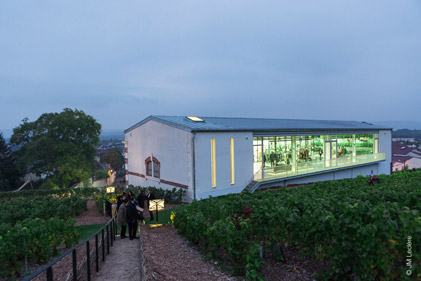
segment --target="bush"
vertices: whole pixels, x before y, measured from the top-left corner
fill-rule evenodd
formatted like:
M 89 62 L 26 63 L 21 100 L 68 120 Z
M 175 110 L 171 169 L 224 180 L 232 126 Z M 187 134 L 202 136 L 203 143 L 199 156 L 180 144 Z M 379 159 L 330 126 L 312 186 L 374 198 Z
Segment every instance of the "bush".
M 100 170 L 96 170 L 95 173 L 95 178 L 96 180 L 105 179 L 109 178 L 109 175 L 107 171 L 102 169 Z
M 130 185 L 128 190 L 131 191 L 137 196 L 139 190 L 142 190 L 146 195 L 146 190 L 150 189 L 153 194 L 154 192 L 155 198 L 160 199 L 164 199 L 165 203 L 169 203 L 178 204 L 182 203 L 184 195 L 185 195 L 185 190 L 181 188 L 165 189 L 154 187 L 153 186 L 147 187 L 136 186 Z
M 7 276 L 18 276 L 22 266 L 20 261 L 26 256 L 35 263 L 46 263 L 53 256 L 59 253 L 59 247 L 63 245 L 70 247 L 77 242 L 77 233 L 74 227 L 75 220 L 71 218 L 66 220 L 53 217 L 48 219 L 26 219 L 15 224 L 3 223 L 0 224 L 0 275 Z M 26 242 L 26 248 L 24 245 L 24 239 Z
M 270 245 L 281 243 L 297 246 L 304 255 L 315 256 L 321 260 L 327 260 L 330 267 L 319 274 L 319 280 L 412 280 L 405 274 L 408 236 L 412 237 L 413 278 L 420 275 L 419 262 L 421 258 L 421 191 L 420 187 L 421 171 L 396 173 L 389 176 L 379 175 L 381 184 L 369 185 L 369 177 L 323 182 L 292 189 L 238 194 L 196 201 L 187 206 L 181 206 L 175 210 L 174 224 L 178 231 L 194 243 L 199 244 L 215 258 L 230 262 L 235 274 L 245 274 L 248 279 L 255 280 L 261 278 L 258 273 L 263 268 L 255 249 L 259 243 Z
M 61 197 L 67 197 L 72 195 L 83 198 L 90 198 L 94 197 L 102 191 L 97 188 L 70 188 L 66 189 L 42 189 L 28 190 L 24 190 L 17 192 L 0 192 L 0 199 L 8 199 L 17 198 L 21 197 L 26 198 L 43 197 L 49 195 L 55 195 Z
M 70 217 L 77 216 L 83 209 L 87 209 L 87 200 L 84 198 L 99 194 L 97 189 L 63 189 L 61 190 L 34 190 L 26 191 L 1 193 L 3 200 L 0 200 L 0 240 L 0 277 L 3 276 L 14 278 L 20 274 L 21 266 L 22 261 L 26 255 L 31 263 L 46 263 L 52 257 L 57 255 L 61 246 L 70 247 L 77 242 L 77 233 L 74 225 L 76 221 Z M 24 247 L 24 239 L 26 242 L 26 247 Z

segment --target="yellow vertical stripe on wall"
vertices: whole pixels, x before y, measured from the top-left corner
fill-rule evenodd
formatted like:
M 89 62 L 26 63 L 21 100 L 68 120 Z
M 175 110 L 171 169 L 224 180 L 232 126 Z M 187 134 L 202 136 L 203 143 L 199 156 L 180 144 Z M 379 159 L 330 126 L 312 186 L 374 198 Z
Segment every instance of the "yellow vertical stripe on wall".
M 216 187 L 216 163 L 215 146 L 215 140 L 213 137 L 211 140 L 211 163 L 212 183 L 212 187 Z
M 234 184 L 235 182 L 235 177 L 234 160 L 234 138 L 231 138 L 230 141 L 230 149 L 231 171 L 231 184 Z

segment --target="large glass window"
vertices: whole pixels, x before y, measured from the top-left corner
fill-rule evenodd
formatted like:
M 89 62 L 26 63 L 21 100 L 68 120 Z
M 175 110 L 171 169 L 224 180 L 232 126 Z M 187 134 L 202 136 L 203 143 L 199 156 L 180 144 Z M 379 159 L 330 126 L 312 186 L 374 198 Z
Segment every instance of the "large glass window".
M 352 143 L 353 138 L 351 134 L 347 134 L 343 135 L 338 135 L 336 136 L 337 144 L 337 156 L 338 158 L 349 157 L 352 155 L 353 141 Z
M 356 155 L 373 154 L 374 150 L 374 141 L 373 134 L 357 134 L 356 137 Z
M 275 168 L 284 165 L 290 165 L 292 157 L 292 151 L 291 136 L 285 137 L 263 137 L 262 144 L 263 156 L 262 156 L 265 168 L 270 167 Z M 254 150 L 258 153 L 257 149 Z
M 323 152 L 323 141 L 322 137 L 318 135 L 312 136 L 296 136 L 296 147 L 297 161 L 298 163 L 314 161 L 318 161 L 322 160 Z
M 256 174 L 262 167 L 262 154 L 263 156 L 262 147 L 262 137 L 255 137 L 253 140 L 253 146 L 254 164 L 254 174 Z
M 340 134 L 336 135 L 318 135 L 296 136 L 285 136 L 255 137 L 253 140 L 254 164 L 254 173 L 261 171 L 257 176 L 264 177 L 275 177 L 279 175 L 286 176 L 298 174 L 315 172 L 330 168 L 351 165 L 355 165 L 355 163 L 371 161 L 380 159 L 381 156 L 372 155 L 379 153 L 378 134 Z

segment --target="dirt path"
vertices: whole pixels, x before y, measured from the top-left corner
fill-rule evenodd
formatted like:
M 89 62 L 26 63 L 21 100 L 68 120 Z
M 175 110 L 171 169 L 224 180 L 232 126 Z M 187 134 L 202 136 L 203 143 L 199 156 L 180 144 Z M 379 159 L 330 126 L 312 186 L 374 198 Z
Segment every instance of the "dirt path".
M 110 254 L 106 257 L 106 261 L 102 266 L 99 273 L 93 273 L 93 281 L 112 280 L 128 280 L 133 281 L 140 280 L 140 257 L 139 255 L 140 251 L 139 240 L 122 239 L 118 236 L 115 242 L 114 241 L 114 246 L 110 250 Z
M 178 232 L 170 225 L 154 228 L 142 225 L 141 228 L 141 241 L 146 260 L 146 279 L 163 281 L 167 280 L 182 281 L 187 280 L 191 281 L 204 280 L 238 280 L 229 276 L 209 263 L 202 260 L 200 253 L 195 249 L 188 246 L 188 241 L 176 233 Z
M 88 200 L 87 205 L 88 210 L 85 211 L 75 218 L 76 220 L 75 226 L 106 223 L 110 219 L 99 212 L 98 207 L 95 202 L 95 200 Z

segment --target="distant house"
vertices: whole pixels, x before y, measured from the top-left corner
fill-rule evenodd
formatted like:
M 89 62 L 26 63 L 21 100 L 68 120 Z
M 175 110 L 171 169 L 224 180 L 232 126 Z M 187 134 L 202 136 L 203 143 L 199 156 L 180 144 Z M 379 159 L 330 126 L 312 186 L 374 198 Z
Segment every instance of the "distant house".
M 399 141 L 397 142 L 392 142 L 392 154 L 395 156 L 409 156 L 417 158 L 421 158 L 421 152 L 415 144 L 411 145 L 406 145 L 406 143 Z
M 395 142 L 405 142 L 414 143 L 416 142 L 415 138 L 394 138 L 396 137 L 392 138 L 392 141 Z
M 392 160 L 393 166 L 392 171 L 400 171 L 407 167 L 407 169 L 417 169 L 421 168 L 421 150 L 415 145 L 407 145 L 403 142 L 400 141 L 392 143 Z
M 391 152 L 391 129 L 363 122 L 348 121 L 242 118 L 168 116 L 150 116 L 125 130 L 125 156 L 126 184 L 167 188 L 180 187 L 187 190 L 187 201 L 232 193 L 238 193 L 245 189 L 252 191 L 261 188 L 356 177 L 357 175 L 390 174 L 392 165 Z
M 394 159 L 393 164 L 392 170 L 393 172 L 400 171 L 404 170 L 405 164 L 405 162 L 402 162 L 398 160 L 395 161 Z

